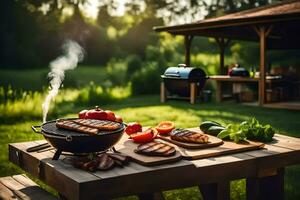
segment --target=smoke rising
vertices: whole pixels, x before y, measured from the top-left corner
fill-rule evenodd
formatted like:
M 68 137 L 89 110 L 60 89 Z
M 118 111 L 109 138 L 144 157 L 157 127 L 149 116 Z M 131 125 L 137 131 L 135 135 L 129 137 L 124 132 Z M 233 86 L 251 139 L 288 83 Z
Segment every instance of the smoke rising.
M 50 80 L 50 90 L 44 101 L 42 105 L 43 117 L 43 122 L 46 122 L 46 120 L 49 108 L 51 102 L 55 97 L 58 93 L 60 87 L 64 79 L 66 70 L 72 70 L 76 68 L 78 63 L 79 62 L 83 60 L 84 56 L 84 50 L 77 42 L 70 40 L 66 40 L 62 46 L 63 50 L 63 55 L 58 57 L 49 64 L 50 70 L 52 70 L 48 73 L 48 77 Z

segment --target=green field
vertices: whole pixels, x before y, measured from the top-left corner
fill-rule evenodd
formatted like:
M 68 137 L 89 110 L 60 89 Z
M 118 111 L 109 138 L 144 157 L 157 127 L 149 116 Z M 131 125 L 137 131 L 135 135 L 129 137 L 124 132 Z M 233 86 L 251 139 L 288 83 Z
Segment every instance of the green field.
M 47 75 L 50 69 L 45 67 L 41 69 L 10 70 L 0 69 L 0 86 L 9 86 L 9 85 L 13 88 L 19 89 L 21 88 L 25 90 L 41 90 L 46 87 L 47 87 L 48 83 Z M 101 84 L 105 80 L 106 74 L 106 68 L 101 66 L 83 66 L 79 65 L 75 70 L 71 71 L 67 71 L 65 75 L 64 86 L 68 88 L 72 87 L 76 87 L 78 88 L 88 84 L 88 83 L 92 81 L 97 84 Z
M 145 126 L 154 126 L 162 120 L 170 120 L 175 122 L 177 127 L 192 127 L 199 126 L 200 122 L 207 120 L 212 120 L 217 121 L 223 124 L 240 122 L 254 116 L 262 123 L 270 123 L 278 132 L 292 136 L 300 137 L 299 126 L 300 112 L 253 107 L 250 107 L 232 103 L 199 103 L 192 105 L 187 102 L 174 101 L 170 101 L 165 104 L 159 103 L 159 96 L 153 95 L 148 96 L 128 97 L 128 95 L 122 95 L 122 88 L 109 94 L 113 96 L 122 96 L 122 98 L 117 98 L 111 101 L 100 93 L 89 93 L 90 90 L 85 88 L 89 81 L 93 80 L 96 84 L 105 78 L 105 68 L 86 67 L 81 70 L 80 67 L 71 74 L 67 74 L 69 78 L 73 77 L 78 83 L 83 85 L 82 89 L 75 88 L 63 89 L 57 97 L 56 101 L 52 105 L 49 113 L 48 120 L 60 117 L 67 117 L 76 116 L 77 112 L 84 108 L 90 108 L 96 104 L 105 109 L 110 109 L 122 116 L 125 122 L 138 121 Z M 32 94 L 13 100 L 9 100 L 0 104 L 0 177 L 19 173 L 23 173 L 21 169 L 12 164 L 8 160 L 8 145 L 9 143 L 41 139 L 42 137 L 32 132 L 30 126 L 41 124 L 42 115 L 41 110 L 41 105 L 45 96 L 45 92 L 38 91 Z M 4 81 L 8 81 L 13 87 L 34 90 L 39 90 L 47 84 L 40 82 L 46 74 L 48 70 L 29 70 L 24 72 L 12 71 L 0 72 L 0 76 L 1 86 L 7 86 Z M 296 188 L 300 188 L 300 165 L 291 167 L 287 167 L 285 181 L 286 199 L 291 200 L 300 199 L 300 191 Z M 169 191 L 164 192 L 165 199 L 199 199 L 199 190 L 195 187 Z M 231 197 L 236 200 L 241 199 L 245 199 L 245 180 L 238 180 L 231 183 Z M 87 100 L 83 101 L 81 96 L 86 93 Z M 134 197 L 123 198 L 126 199 L 134 199 Z

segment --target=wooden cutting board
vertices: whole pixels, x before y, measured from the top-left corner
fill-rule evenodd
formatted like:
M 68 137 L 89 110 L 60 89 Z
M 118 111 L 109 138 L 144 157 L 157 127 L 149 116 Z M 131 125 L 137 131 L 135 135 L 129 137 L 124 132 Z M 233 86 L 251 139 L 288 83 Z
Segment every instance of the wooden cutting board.
M 218 146 L 201 149 L 189 149 L 178 146 L 176 148 L 181 154 L 183 158 L 190 160 L 200 159 L 205 158 L 217 156 L 242 152 L 247 151 L 259 149 L 264 147 L 264 143 L 249 141 L 242 143 L 237 144 L 233 142 L 229 141 L 224 141 L 223 145 Z M 190 130 L 197 131 L 199 131 L 199 128 L 190 128 Z M 217 138 L 216 137 L 209 135 L 210 139 L 215 138 Z
M 120 142 L 115 146 L 117 150 L 118 151 L 127 155 L 131 157 L 133 160 L 134 161 L 142 165 L 148 166 L 152 166 L 164 164 L 178 161 L 182 158 L 180 153 L 177 150 L 175 155 L 168 157 L 152 156 L 148 156 L 140 154 L 135 153 L 134 151 L 139 144 L 138 143 L 134 143 L 133 141 L 128 139 L 128 136 L 123 136 Z M 175 147 L 175 145 L 170 144 L 170 145 Z M 166 143 L 167 142 L 162 141 L 162 142 Z
M 115 147 L 122 153 L 126 154 L 132 158 L 136 162 L 142 165 L 151 166 L 163 164 L 180 160 L 182 158 L 189 160 L 193 160 L 212 157 L 217 156 L 228 154 L 238 153 L 252 150 L 261 149 L 264 147 L 264 144 L 259 142 L 254 142 L 250 141 L 243 143 L 236 144 L 236 143 L 228 141 L 223 141 L 222 145 L 216 146 L 203 146 L 202 148 L 196 147 L 198 148 L 187 148 L 176 145 L 166 140 L 156 139 L 158 141 L 163 142 L 175 147 L 178 152 L 174 156 L 168 157 L 161 157 L 147 156 L 135 153 L 134 150 L 138 145 L 130 140 L 128 140 L 128 136 L 125 134 Z M 219 139 L 214 136 L 208 135 L 210 141 L 219 141 Z M 190 128 L 190 130 L 196 131 L 200 132 L 199 128 Z

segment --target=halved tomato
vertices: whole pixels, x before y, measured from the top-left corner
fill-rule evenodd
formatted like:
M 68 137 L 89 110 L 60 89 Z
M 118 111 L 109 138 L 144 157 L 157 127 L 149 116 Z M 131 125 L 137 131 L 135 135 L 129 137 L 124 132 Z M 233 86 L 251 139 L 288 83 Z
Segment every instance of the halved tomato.
M 171 132 L 175 127 L 175 123 L 170 121 L 163 121 L 159 123 L 158 126 L 155 127 L 159 134 L 167 134 Z
M 134 133 L 141 132 L 142 132 L 142 125 L 140 123 L 136 122 L 130 122 L 132 123 L 128 123 L 126 128 L 125 131 L 128 135 L 130 135 Z
M 157 132 L 154 128 L 150 128 L 146 130 L 146 131 L 134 133 L 130 135 L 130 138 L 133 139 L 134 142 L 139 143 L 145 143 L 153 141 L 157 134 Z

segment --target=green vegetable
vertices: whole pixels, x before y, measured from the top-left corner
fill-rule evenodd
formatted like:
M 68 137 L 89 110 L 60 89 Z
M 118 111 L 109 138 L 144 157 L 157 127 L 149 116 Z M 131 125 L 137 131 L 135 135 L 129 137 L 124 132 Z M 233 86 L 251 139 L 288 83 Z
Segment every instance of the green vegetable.
M 209 128 L 212 126 L 222 126 L 222 125 L 216 122 L 212 121 L 205 121 L 201 123 L 200 126 L 201 131 L 202 129 L 202 128 L 207 130 Z
M 248 139 L 253 140 L 264 142 L 268 142 L 273 140 L 272 139 L 275 133 L 275 129 L 270 125 L 268 124 L 264 126 L 258 122 L 259 121 L 254 118 L 250 119 L 252 120 L 245 121 L 240 124 L 240 130 L 242 130 L 246 135 Z
M 230 133 L 227 129 L 225 129 L 221 131 L 217 136 L 218 138 L 223 139 L 227 139 L 229 137 Z
M 217 135 L 226 128 L 218 126 L 211 126 L 205 133 L 213 135 Z
M 275 132 L 274 128 L 272 126 L 268 124 L 264 126 L 259 123 L 255 118 L 251 119 L 243 122 L 238 125 L 230 124 L 226 125 L 228 126 L 218 134 L 217 137 L 221 139 L 228 139 L 232 140 L 237 143 L 246 139 L 259 141 L 263 142 L 267 142 L 272 141 L 273 135 L 274 137 Z
M 214 129 L 221 129 L 219 128 L 212 128 L 210 133 L 209 129 L 212 127 L 220 127 L 224 129 L 224 127 L 220 124 L 216 122 L 210 121 L 205 121 L 201 123 L 200 126 L 200 131 L 201 129 L 204 133 L 216 135 L 222 130 L 218 131 Z
M 226 129 L 219 133 L 217 137 L 221 139 L 228 139 L 232 140 L 237 143 L 241 141 L 246 140 L 246 137 L 244 133 L 239 129 L 240 127 L 239 125 L 229 124 L 228 124 L 226 128 Z
M 246 135 L 240 130 L 240 131 L 230 133 L 229 135 L 230 139 L 234 141 L 236 143 L 240 143 L 238 142 L 243 141 L 247 139 Z

